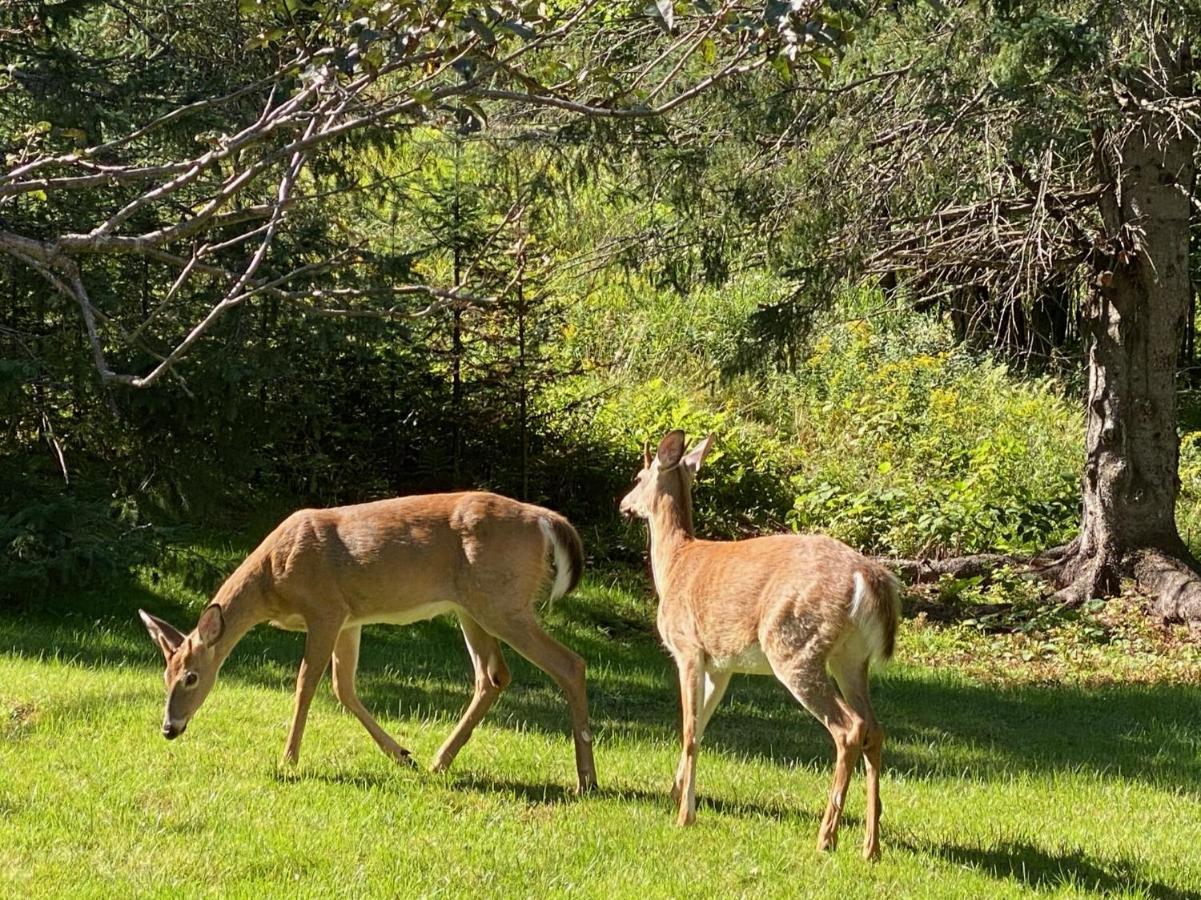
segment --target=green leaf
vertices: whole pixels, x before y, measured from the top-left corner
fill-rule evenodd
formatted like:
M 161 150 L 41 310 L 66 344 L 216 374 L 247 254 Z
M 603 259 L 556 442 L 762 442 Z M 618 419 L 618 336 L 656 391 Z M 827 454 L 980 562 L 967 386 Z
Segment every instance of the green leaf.
M 828 78 L 832 75 L 833 61 L 830 55 L 827 51 L 820 49 L 816 49 L 811 52 L 811 57 L 822 73 L 823 77 Z

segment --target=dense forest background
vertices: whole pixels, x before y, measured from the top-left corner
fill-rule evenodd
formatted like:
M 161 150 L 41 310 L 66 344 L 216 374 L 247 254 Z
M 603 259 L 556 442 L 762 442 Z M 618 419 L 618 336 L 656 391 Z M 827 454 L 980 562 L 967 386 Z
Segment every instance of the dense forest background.
M 1142 42 L 1118 3 L 825 4 L 792 52 L 754 34 L 796 12 L 760 8 L 707 32 L 710 4 L 613 5 L 608 25 L 624 38 L 605 60 L 609 80 L 703 79 L 731 53 L 765 63 L 714 84 L 663 116 L 610 116 L 596 99 L 596 30 L 567 31 L 552 49 L 559 83 L 578 82 L 582 110 L 529 108 L 498 90 L 451 102 L 419 95 L 423 114 L 376 121 L 315 149 L 290 179 L 286 223 L 263 244 L 262 272 L 287 273 L 300 288 L 239 299 L 177 360 L 171 348 L 214 307 L 212 287 L 162 253 L 96 252 L 79 262 L 95 323 L 19 251 L 0 255 L 0 595 L 4 605 L 57 604 L 73 587 L 167 559 L 195 528 L 262 533 L 292 507 L 349 503 L 408 492 L 482 487 L 561 509 L 580 527 L 593 562 L 637 562 L 645 538 L 615 514 L 644 442 L 672 427 L 718 435 L 712 468 L 697 488 L 699 529 L 712 537 L 786 528 L 829 532 L 873 554 L 941 558 L 984 551 L 1027 554 L 1068 542 L 1080 529 L 1087 335 L 1081 321 L 1096 281 L 1074 232 L 1100 228 L 1089 135 L 1121 113 L 1114 78 L 1154 57 L 1160 9 L 1140 10 L 1152 36 Z M 122 165 L 149 165 L 221 145 L 227 117 L 263 101 L 240 90 L 334 21 L 356 51 L 338 58 L 346 79 L 369 67 L 378 4 L 264 3 L 155 4 L 67 1 L 9 5 L 0 24 L 0 149 L 11 174 L 25 161 L 99 146 L 175 109 L 183 111 L 128 146 Z M 53 183 L 0 195 L 0 230 L 41 240 L 89 232 L 142 188 L 97 181 L 76 188 Z M 1178 527 L 1189 547 L 1201 545 L 1201 421 L 1197 417 L 1194 289 L 1175 353 L 1180 416 Z M 232 200 L 225 220 L 181 242 L 235 268 L 261 246 L 238 229 L 277 189 L 266 177 Z M 509 8 L 445 6 L 446 30 L 486 45 L 535 40 Z M 200 208 L 204 192 L 131 210 L 128 223 L 148 232 Z M 114 372 L 145 372 L 170 357 L 162 378 L 144 389 L 107 380 L 96 366 L 98 342 Z M 1191 185 L 1190 282 L 1201 272 L 1197 187 Z M 676 65 L 665 53 L 688 39 L 689 53 Z

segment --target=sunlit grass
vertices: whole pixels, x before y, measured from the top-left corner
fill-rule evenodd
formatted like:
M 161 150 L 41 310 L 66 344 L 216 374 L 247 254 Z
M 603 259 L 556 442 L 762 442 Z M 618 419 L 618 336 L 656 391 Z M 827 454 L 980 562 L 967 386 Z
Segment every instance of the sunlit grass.
M 853 782 L 840 849 L 824 856 L 813 849 L 828 782 L 831 753 L 826 734 L 770 679 L 738 678 L 708 732 L 698 768 L 701 806 L 696 827 L 677 830 L 666 792 L 676 759 L 677 694 L 670 662 L 649 633 L 650 599 L 619 585 L 594 580 L 546 613 L 551 629 L 587 658 L 601 791 L 577 799 L 565 704 L 546 677 L 509 653 L 515 682 L 445 777 L 394 767 L 324 688 L 315 703 L 297 771 L 278 768 L 302 638 L 261 629 L 236 650 L 211 697 L 185 736 L 170 744 L 157 735 L 163 695 L 157 653 L 131 615 L 139 603 L 189 624 L 200 596 L 180 582 L 129 588 L 64 619 L 0 619 L 0 895 L 546 896 L 566 891 L 587 896 L 978 896 L 1110 894 L 1154 897 L 1201 896 L 1201 863 L 1191 851 L 1201 840 L 1201 690 L 1181 683 L 1091 686 L 1073 676 L 1057 684 L 978 677 L 962 661 L 965 644 L 951 631 L 906 627 L 896 664 L 876 679 L 877 706 L 889 733 L 884 781 L 883 860 L 874 867 L 860 860 L 862 783 Z M 364 700 L 419 760 L 429 761 L 469 697 L 469 665 L 454 623 L 444 620 L 404 628 L 371 628 L 364 640 L 360 685 Z

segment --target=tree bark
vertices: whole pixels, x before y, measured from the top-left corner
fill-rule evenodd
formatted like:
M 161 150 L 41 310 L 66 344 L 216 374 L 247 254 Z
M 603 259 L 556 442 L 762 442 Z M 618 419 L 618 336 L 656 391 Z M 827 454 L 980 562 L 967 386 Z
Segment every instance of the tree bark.
M 1098 132 L 1094 138 L 1098 177 L 1106 188 L 1100 200 L 1105 233 L 1096 251 L 1094 287 L 1083 315 L 1089 376 L 1082 520 L 1078 550 L 1063 568 L 1064 595 L 1082 598 L 1116 594 L 1121 575 L 1134 575 L 1144 588 L 1160 596 L 1169 580 L 1178 594 L 1186 571 L 1195 579 L 1198 567 L 1178 534 L 1175 517 L 1179 486 L 1176 393 L 1177 355 L 1190 300 L 1189 247 L 1190 198 L 1195 179 L 1193 154 L 1197 144 L 1187 129 L 1172 128 L 1169 116 L 1152 110 L 1133 94 L 1123 97 L 1126 115 L 1120 136 Z M 1167 618 L 1182 618 L 1186 608 L 1161 596 L 1156 609 Z M 1201 601 L 1187 608 L 1201 620 Z M 1178 57 L 1172 69 L 1181 71 Z

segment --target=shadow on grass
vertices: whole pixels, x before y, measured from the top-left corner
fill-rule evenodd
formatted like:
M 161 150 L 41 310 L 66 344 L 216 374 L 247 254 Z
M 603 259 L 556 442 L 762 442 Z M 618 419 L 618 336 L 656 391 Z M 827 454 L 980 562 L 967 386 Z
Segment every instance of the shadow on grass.
M 1067 887 L 1076 886 L 1110 895 L 1116 893 L 1138 893 L 1164 900 L 1201 900 L 1201 894 L 1169 886 L 1145 876 L 1142 867 L 1133 860 L 1096 861 L 1078 849 L 1066 849 L 1056 854 L 1023 842 L 1008 842 L 992 848 L 952 844 L 925 846 L 905 845 L 911 851 L 939 856 L 956 865 L 973 867 L 999 880 L 1012 880 L 1040 892 L 1054 892 Z
M 471 773 L 453 777 L 454 788 L 492 795 L 502 795 L 530 805 L 552 805 L 572 802 L 582 799 L 572 787 L 554 783 L 535 783 L 491 776 L 485 773 Z M 813 811 L 779 803 L 766 804 L 747 801 L 733 801 L 698 793 L 698 806 L 700 810 L 735 817 L 759 816 L 784 821 L 790 820 L 816 822 L 821 816 Z M 674 806 L 667 788 L 659 792 L 624 786 L 611 787 L 603 785 L 587 794 L 587 798 L 637 803 L 673 811 Z M 860 824 L 854 815 L 844 815 L 843 823 Z
M 988 781 L 1015 771 L 1093 770 L 1161 784 L 1201 794 L 1201 688 L 1181 685 L 1126 685 L 1089 689 L 1068 685 L 984 686 L 935 672 L 906 670 L 898 665 L 876 680 L 875 704 L 889 734 L 885 764 L 910 776 Z M 619 640 L 587 594 L 560 602 L 550 615 L 552 631 L 590 662 L 589 689 L 594 730 L 603 742 L 636 739 L 675 744 L 679 717 L 674 668 L 652 635 L 625 627 Z M 131 667 L 146 670 L 147 690 L 125 698 L 101 697 L 75 711 L 82 718 L 99 714 L 98 704 L 161 702 L 160 657 L 135 617 L 139 604 L 181 625 L 190 624 L 196 613 L 170 606 L 141 588 L 121 595 L 119 603 L 63 617 L 0 617 L 0 653 L 29 658 L 53 656 L 91 667 Z M 457 624 L 445 618 L 403 627 L 371 627 L 364 636 L 359 685 L 362 700 L 378 714 L 457 717 L 470 699 L 472 676 Z M 738 677 L 705 736 L 706 749 L 751 758 L 829 767 L 833 754 L 828 736 L 772 678 Z M 515 681 L 489 716 L 494 725 L 513 722 L 562 737 L 569 753 L 567 706 L 549 678 L 507 650 Z M 253 630 L 235 650 L 221 678 L 290 692 L 302 650 L 304 636 L 263 627 Z M 324 689 L 315 716 L 335 703 Z
M 387 789 L 407 786 L 411 780 L 445 779 L 445 784 L 455 790 L 499 797 L 534 806 L 570 804 L 585 799 L 598 799 L 640 804 L 660 808 L 667 814 L 675 809 L 667 788 L 659 792 L 632 787 L 603 785 L 581 797 L 572 786 L 556 782 L 536 782 L 492 776 L 484 772 L 452 773 L 448 776 L 433 775 L 425 771 L 399 768 L 394 772 L 375 770 L 351 771 L 327 771 L 316 769 L 293 771 L 277 769 L 271 775 L 280 784 L 301 784 L 312 781 L 361 789 Z M 751 801 L 731 800 L 698 793 L 698 809 L 736 818 L 755 816 L 781 821 L 803 822 L 808 827 L 820 821 L 821 811 L 783 803 L 759 803 Z M 843 814 L 843 825 L 857 826 L 863 823 L 855 814 Z

